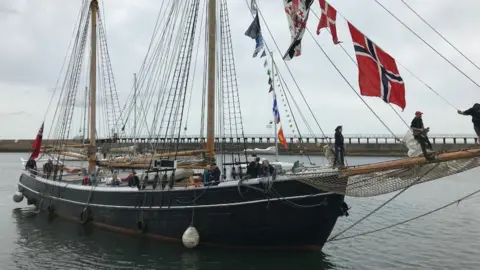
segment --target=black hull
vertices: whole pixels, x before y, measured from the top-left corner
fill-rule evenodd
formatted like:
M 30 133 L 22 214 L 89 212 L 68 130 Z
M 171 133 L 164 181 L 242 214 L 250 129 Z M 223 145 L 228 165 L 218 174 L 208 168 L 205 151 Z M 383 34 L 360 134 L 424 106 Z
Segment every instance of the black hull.
M 280 248 L 321 249 L 332 231 L 338 218 L 342 213 L 343 195 L 334 194 L 318 195 L 322 192 L 300 182 L 292 180 L 275 181 L 272 188 L 266 193 L 261 191 L 266 190 L 264 184 L 258 183 L 253 185 L 257 190 L 234 184 L 227 186 L 218 186 L 194 188 L 182 188 L 171 190 L 139 190 L 135 188 L 117 187 L 90 187 L 50 181 L 24 173 L 20 177 L 19 190 L 23 193 L 29 204 L 33 204 L 39 209 L 61 217 L 83 223 L 90 222 L 99 227 L 124 233 L 144 235 L 163 240 L 181 241 L 182 236 L 187 227 L 193 222 L 200 235 L 200 245 L 257 248 Z M 82 219 L 81 214 L 85 208 L 88 215 L 84 214 Z

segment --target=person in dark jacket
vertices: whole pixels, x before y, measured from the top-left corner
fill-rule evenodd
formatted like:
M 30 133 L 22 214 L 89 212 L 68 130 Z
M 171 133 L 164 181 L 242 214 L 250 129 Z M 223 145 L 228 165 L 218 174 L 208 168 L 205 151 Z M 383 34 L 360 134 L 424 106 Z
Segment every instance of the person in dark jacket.
M 209 183 L 207 184 L 214 185 L 218 185 L 220 181 L 221 172 L 219 168 L 217 167 L 216 163 L 212 163 L 211 166 L 211 168 L 209 174 Z
M 44 174 L 47 179 L 49 178 L 53 170 L 53 163 L 51 159 L 48 159 L 48 162 L 43 165 L 43 170 Z
M 342 134 L 343 129 L 342 126 L 337 126 L 335 130 L 335 143 L 334 141 L 335 149 L 335 157 L 334 161 L 333 166 L 336 166 L 338 162 L 341 166 L 344 166 L 344 138 Z
M 30 159 L 26 162 L 25 169 L 29 171 L 31 171 L 29 172 L 35 175 L 37 175 L 37 165 L 35 159 L 31 158 L 28 158 Z
M 135 170 L 132 170 L 131 177 L 128 182 L 128 186 L 131 187 L 138 187 L 136 188 L 140 189 L 140 180 L 138 176 L 137 175 Z
M 247 168 L 247 175 L 249 175 L 251 179 L 256 178 L 257 178 L 260 170 L 261 168 L 260 162 L 260 158 L 258 157 L 256 157 L 254 161 L 250 162 Z
M 464 111 L 458 110 L 458 114 L 464 115 L 468 115 L 472 117 L 472 121 L 474 126 L 474 130 L 478 138 L 477 143 L 480 143 L 480 104 L 476 103 L 473 106 L 467 110 Z
M 419 143 L 421 147 L 422 151 L 424 155 L 427 160 L 431 160 L 433 159 L 427 149 L 433 152 L 431 143 L 430 142 L 428 138 L 427 133 L 429 132 L 430 128 L 425 128 L 423 122 L 422 117 L 423 113 L 419 111 L 415 112 L 415 117 L 412 121 L 410 126 L 412 130 L 414 137 Z

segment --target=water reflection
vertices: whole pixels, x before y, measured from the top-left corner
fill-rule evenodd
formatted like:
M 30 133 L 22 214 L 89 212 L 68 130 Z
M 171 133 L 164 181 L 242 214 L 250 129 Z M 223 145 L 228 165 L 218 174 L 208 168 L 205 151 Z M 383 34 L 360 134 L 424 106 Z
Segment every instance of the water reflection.
M 12 213 L 13 221 L 16 225 L 17 235 L 9 266 L 18 269 L 186 269 L 190 270 L 207 269 L 240 269 L 244 270 L 257 269 L 332 269 L 336 267 L 329 260 L 329 256 L 320 252 L 265 251 L 226 250 L 211 248 L 202 248 L 194 250 L 189 250 L 177 244 L 167 244 L 144 238 L 116 234 L 89 226 L 83 226 L 60 219 L 49 219 L 45 213 L 37 213 L 32 207 L 14 209 Z

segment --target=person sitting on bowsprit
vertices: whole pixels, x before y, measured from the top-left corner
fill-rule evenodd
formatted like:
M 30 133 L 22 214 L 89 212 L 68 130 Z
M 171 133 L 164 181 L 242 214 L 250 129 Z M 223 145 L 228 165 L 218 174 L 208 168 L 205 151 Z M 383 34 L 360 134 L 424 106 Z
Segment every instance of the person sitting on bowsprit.
M 415 118 L 413 119 L 411 123 L 411 127 L 414 137 L 419 143 L 421 147 L 422 151 L 424 155 L 427 160 L 433 160 L 433 157 L 431 155 L 432 151 L 433 152 L 431 143 L 430 142 L 428 138 L 427 133 L 429 132 L 430 128 L 424 128 L 424 126 L 422 118 L 423 113 L 419 111 L 418 110 L 415 114 Z M 430 150 L 430 153 L 426 150 Z
M 474 125 L 474 130 L 478 138 L 477 143 L 479 143 L 480 145 L 480 104 L 476 103 L 471 108 L 465 111 L 458 110 L 458 114 L 464 115 L 468 115 L 472 116 L 472 121 Z

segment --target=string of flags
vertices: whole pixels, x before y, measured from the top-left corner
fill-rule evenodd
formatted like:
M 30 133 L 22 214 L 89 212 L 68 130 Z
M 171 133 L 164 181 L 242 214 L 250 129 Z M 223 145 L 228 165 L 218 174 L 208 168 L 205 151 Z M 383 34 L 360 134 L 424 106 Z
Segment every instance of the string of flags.
M 286 120 L 294 136 L 297 137 L 291 116 L 287 108 L 285 94 L 275 71 L 270 69 L 269 61 L 266 56 L 266 52 L 259 19 L 258 8 L 255 0 L 251 0 L 251 11 L 254 18 L 253 22 L 250 25 L 245 33 L 245 35 L 255 40 L 255 47 L 253 55 L 254 59 L 261 52 L 260 58 L 266 57 L 263 64 L 264 67 L 268 76 L 269 93 L 272 93 L 273 107 L 273 115 L 277 125 L 279 126 L 277 133 L 277 139 L 283 147 L 288 148 L 288 144 L 285 138 L 283 128 L 281 124 L 277 98 L 277 94 L 274 90 L 274 88 L 279 90 L 282 103 L 285 109 Z M 273 124 L 273 120 L 268 125 L 270 126 Z M 273 59 L 270 60 L 273 64 Z

